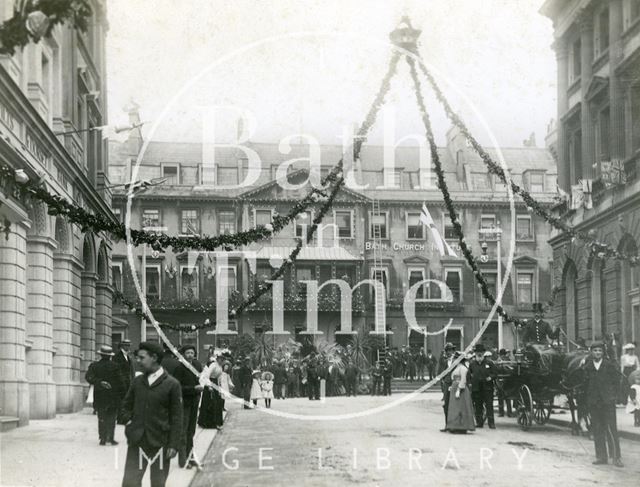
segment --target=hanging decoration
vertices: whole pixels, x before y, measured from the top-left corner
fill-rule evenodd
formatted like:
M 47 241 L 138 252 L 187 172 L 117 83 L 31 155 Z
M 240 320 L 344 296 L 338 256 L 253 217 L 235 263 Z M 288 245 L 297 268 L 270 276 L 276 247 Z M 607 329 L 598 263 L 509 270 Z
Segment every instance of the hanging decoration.
M 508 179 L 504 171 L 490 156 L 473 136 L 464 122 L 453 110 L 430 72 L 423 63 L 418 63 L 419 68 L 423 73 L 452 123 L 460 130 L 487 167 L 489 172 L 499 177 L 504 184 L 510 185 L 514 193 L 519 195 L 530 209 L 559 231 L 563 232 L 571 239 L 577 238 L 592 247 L 595 242 L 583 231 L 577 230 L 549 212 L 524 189 L 513 181 Z M 638 255 L 632 255 L 619 251 L 611 245 L 600 243 L 596 246 L 598 252 L 604 252 L 605 256 L 628 262 L 634 266 L 639 264 Z M 581 202 L 588 210 L 591 206 L 590 182 L 581 182 L 580 187 L 583 197 Z M 589 192 L 587 198 L 584 197 L 585 189 Z
M 16 49 L 24 47 L 31 41 L 37 42 L 43 37 L 49 37 L 52 31 L 56 25 L 65 23 L 82 32 L 86 32 L 93 11 L 89 0 L 21 0 L 16 3 L 12 17 L 0 24 L 0 54 L 13 55 Z

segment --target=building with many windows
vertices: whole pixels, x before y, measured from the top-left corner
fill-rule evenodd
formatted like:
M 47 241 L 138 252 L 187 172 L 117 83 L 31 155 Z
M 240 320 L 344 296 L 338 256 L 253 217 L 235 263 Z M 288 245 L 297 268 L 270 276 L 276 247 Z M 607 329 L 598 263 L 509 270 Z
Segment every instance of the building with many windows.
M 640 0 L 570 1 L 547 0 L 540 11 L 554 22 L 554 40 L 558 69 L 558 117 L 557 130 L 558 179 L 560 187 L 572 195 L 572 199 L 556 207 L 557 212 L 569 224 L 630 255 L 637 254 L 640 237 L 640 180 L 638 176 L 640 156 Z M 624 262 L 597 258 L 589 259 L 590 251 L 582 242 L 573 240 L 564 234 L 555 231 L 550 242 L 553 248 L 555 280 L 561 289 L 554 317 L 565 326 L 570 338 L 596 339 L 606 335 L 617 334 L 617 343 L 637 340 L 640 335 L 640 269 Z
M 0 238 L 0 412 L 4 422 L 24 424 L 30 419 L 54 418 L 56 413 L 77 411 L 84 405 L 87 386 L 83 374 L 100 346 L 111 343 L 111 291 L 110 264 L 111 242 L 103 236 L 84 232 L 61 217 L 50 216 L 45 206 L 0 191 L 0 221 L 10 221 L 10 232 Z M 66 26 L 54 28 L 52 36 L 17 50 L 14 56 L 0 56 L 0 162 L 24 171 L 30 179 L 40 179 L 46 189 L 94 213 L 113 219 L 107 171 L 107 147 L 98 131 L 88 129 L 106 124 L 105 40 L 107 27 L 104 1 L 94 1 L 88 33 L 80 33 Z M 13 1 L 0 1 L 0 22 L 13 15 Z
M 386 341 L 389 347 L 425 346 L 438 351 L 447 339 L 461 347 L 469 343 L 487 318 L 490 308 L 480 294 L 473 276 L 460 256 L 441 256 L 433 236 L 419 219 L 424 201 L 440 233 L 455 250 L 457 240 L 446 216 L 440 191 L 432 184 L 436 175 L 420 168 L 420 154 L 424 147 L 396 147 L 394 170 L 386 175 L 383 166 L 384 147 L 365 145 L 353 172 L 360 189 L 344 188 L 323 222 L 324 226 L 284 276 L 284 301 L 267 294 L 230 324 L 230 331 L 263 335 L 273 328 L 273 308 L 283 308 L 285 332 L 298 339 L 311 328 L 306 311 L 309 297 L 304 281 L 342 279 L 352 286 L 365 279 L 376 279 L 384 284 Z M 287 155 L 278 152 L 278 143 L 247 143 L 259 155 L 263 168 L 259 180 L 251 186 L 235 189 L 210 188 L 202 184 L 202 149 L 200 144 L 149 142 L 138 170 L 138 179 L 166 178 L 166 182 L 135 195 L 131 203 L 130 226 L 165 229 L 170 234 L 221 235 L 269 223 L 276 212 L 283 214 L 308 191 L 308 167 L 294 165 L 287 175 L 288 189 L 276 177 L 277 167 L 287 160 L 309 157 L 307 145 L 294 145 Z M 532 303 L 549 299 L 551 255 L 548 226 L 516 202 L 512 219 L 505 186 L 489 175 L 482 162 L 457 131 L 451 130 L 440 153 L 468 242 L 478 257 L 486 240 L 486 255 L 481 267 L 495 288 L 499 259 L 505 276 L 511 246 L 514 257 L 502 302 L 511 313 L 530 317 Z M 158 321 L 176 324 L 199 324 L 214 318 L 218 277 L 226 273 L 230 307 L 252 292 L 272 273 L 272 256 L 287 257 L 312 220 L 318 207 L 300 215 L 295 224 L 268 239 L 244 248 L 255 253 L 251 258 L 230 252 L 225 263 L 210 255 L 136 248 L 131 255 L 137 275 L 144 278 L 150 311 Z M 526 147 L 502 149 L 513 180 L 523 185 L 550 209 L 556 190 L 556 167 L 550 152 L 529 142 Z M 338 287 L 333 285 L 322 288 L 317 297 L 318 316 L 316 340 L 342 341 Z M 115 182 L 127 183 L 143 139 L 135 132 L 124 144 L 111 143 L 110 178 Z M 215 181 L 221 185 L 237 184 L 245 178 L 247 163 L 242 150 L 222 149 L 216 157 Z M 373 330 L 375 323 L 373 290 L 364 284 L 354 292 L 352 311 L 353 329 Z M 125 242 L 114 248 L 113 268 L 114 286 L 129 297 L 137 297 Z M 117 306 L 114 310 L 114 341 L 125 336 L 136 342 L 143 330 L 136 316 Z M 232 337 L 202 332 L 168 333 L 176 342 L 196 341 L 201 352 Z M 404 297 L 410 287 L 422 280 L 433 280 L 417 287 L 415 300 L 417 326 L 433 334 L 426 337 L 408 327 L 403 308 Z M 342 155 L 342 146 L 321 146 L 322 174 L 326 174 Z M 488 346 L 498 346 L 498 319 L 490 324 L 483 339 Z M 127 199 L 124 190 L 114 195 L 114 211 L 125 218 Z M 502 259 L 497 256 L 498 238 L 480 231 L 501 226 Z M 504 346 L 512 347 L 516 340 L 510 325 L 504 325 Z M 445 303 L 439 282 L 445 283 L 453 296 Z M 156 334 L 154 328 L 146 325 L 147 338 Z M 448 333 L 436 333 L 452 320 Z M 282 337 L 266 335 L 277 343 Z

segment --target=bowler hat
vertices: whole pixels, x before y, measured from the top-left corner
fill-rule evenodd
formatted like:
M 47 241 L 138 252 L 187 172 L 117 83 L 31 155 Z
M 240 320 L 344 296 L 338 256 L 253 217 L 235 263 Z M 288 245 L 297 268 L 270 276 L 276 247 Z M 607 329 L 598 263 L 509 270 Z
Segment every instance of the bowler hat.
M 474 347 L 474 352 L 476 353 L 480 353 L 480 352 L 484 353 L 486 350 L 484 345 L 480 343 Z
M 508 353 L 509 352 L 505 349 L 503 348 L 499 350 L 499 355 L 507 355 Z
M 600 348 L 604 350 L 605 347 L 603 342 L 601 341 L 593 341 L 595 342 L 591 343 L 590 348 L 592 350 L 595 348 Z
M 131 345 L 131 341 L 128 339 L 124 339 L 120 341 L 120 345 Z
M 542 313 L 543 310 L 542 303 L 538 302 L 534 302 L 532 306 L 532 311 L 535 313 Z
M 444 347 L 445 350 L 455 350 L 456 347 L 451 342 L 447 342 Z
M 105 356 L 113 356 L 115 355 L 111 346 L 103 345 L 98 352 L 100 355 Z

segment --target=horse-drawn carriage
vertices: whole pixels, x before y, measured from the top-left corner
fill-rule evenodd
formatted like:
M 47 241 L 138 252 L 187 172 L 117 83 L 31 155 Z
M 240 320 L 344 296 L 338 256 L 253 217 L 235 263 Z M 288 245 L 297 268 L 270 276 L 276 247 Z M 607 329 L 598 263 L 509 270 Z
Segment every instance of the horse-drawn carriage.
M 497 362 L 498 376 L 496 383 L 497 393 L 507 400 L 513 400 L 514 408 L 518 423 L 523 430 L 528 430 L 534 422 L 541 425 L 547 423 L 554 405 L 554 398 L 562 393 L 567 397 L 572 418 L 572 433 L 580 432 L 580 421 L 587 418 L 582 397 L 582 383 L 579 365 L 588 352 L 584 349 L 568 353 L 556 347 L 549 347 L 534 344 L 526 346 L 515 354 L 514 360 Z

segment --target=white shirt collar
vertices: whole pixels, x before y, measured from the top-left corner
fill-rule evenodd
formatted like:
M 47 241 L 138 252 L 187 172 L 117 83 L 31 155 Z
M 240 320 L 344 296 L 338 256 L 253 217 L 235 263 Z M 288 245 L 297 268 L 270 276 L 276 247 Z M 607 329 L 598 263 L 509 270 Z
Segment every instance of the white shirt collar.
M 594 359 L 593 363 L 596 370 L 600 370 L 599 369 L 602 364 L 602 359 L 598 360 L 600 361 L 595 361 Z
M 153 373 L 148 375 L 148 382 L 150 386 L 157 381 L 162 374 L 163 374 L 164 370 L 161 366 L 157 371 Z

